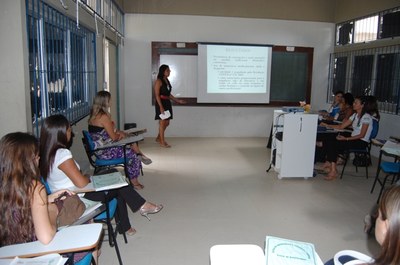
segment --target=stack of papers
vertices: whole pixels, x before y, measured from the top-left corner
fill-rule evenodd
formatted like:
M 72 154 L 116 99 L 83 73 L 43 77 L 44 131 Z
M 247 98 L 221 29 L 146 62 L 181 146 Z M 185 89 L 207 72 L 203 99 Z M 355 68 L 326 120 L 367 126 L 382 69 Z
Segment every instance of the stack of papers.
M 125 177 L 118 170 L 117 172 L 107 173 L 109 174 L 97 175 L 91 177 L 91 178 L 95 191 L 98 191 L 107 190 L 119 188 L 125 186 L 129 185 L 128 184 Z
M 41 256 L 34 258 L 23 258 L 15 257 L 13 261 L 9 264 L 12 265 L 64 265 L 68 258 L 64 258 L 58 254 L 49 254 L 47 255 Z
M 163 120 L 167 119 L 171 117 L 170 111 L 168 110 L 166 110 L 165 112 L 164 110 L 164 113 L 162 113 L 158 116 Z
M 266 257 L 266 264 L 271 265 L 315 265 L 320 264 L 317 262 L 316 255 L 314 245 L 310 243 L 285 239 L 271 236 L 267 236 L 266 239 L 265 253 Z
M 115 189 L 123 187 L 128 185 L 128 183 L 124 175 L 123 175 L 122 175 L 119 171 L 106 174 L 91 176 L 91 182 L 89 182 L 86 186 L 82 188 L 78 188 L 74 186 L 69 188 L 69 190 L 79 193 L 87 192 L 100 191 Z

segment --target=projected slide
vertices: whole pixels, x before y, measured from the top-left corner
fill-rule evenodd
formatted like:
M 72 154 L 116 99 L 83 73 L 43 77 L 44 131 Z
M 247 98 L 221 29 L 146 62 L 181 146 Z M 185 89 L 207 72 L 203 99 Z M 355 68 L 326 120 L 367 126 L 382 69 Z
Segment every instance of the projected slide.
M 197 98 L 199 103 L 268 103 L 269 101 L 271 56 L 272 50 L 271 46 L 253 45 L 223 44 L 199 44 L 198 49 L 198 93 Z
M 268 55 L 265 47 L 228 46 L 218 46 L 214 45 L 207 48 L 207 93 L 266 93 L 266 72 Z

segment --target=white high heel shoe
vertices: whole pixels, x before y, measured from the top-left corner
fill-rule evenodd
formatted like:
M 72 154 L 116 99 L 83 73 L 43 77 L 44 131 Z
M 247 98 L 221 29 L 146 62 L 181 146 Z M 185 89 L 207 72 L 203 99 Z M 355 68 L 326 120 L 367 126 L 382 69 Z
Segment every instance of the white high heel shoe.
M 140 209 L 139 211 L 141 215 L 145 217 L 150 221 L 150 217 L 149 219 L 148 214 L 153 214 L 157 213 L 163 209 L 163 205 L 160 204 L 155 206 L 154 208 L 146 209 L 145 208 L 146 202 Z

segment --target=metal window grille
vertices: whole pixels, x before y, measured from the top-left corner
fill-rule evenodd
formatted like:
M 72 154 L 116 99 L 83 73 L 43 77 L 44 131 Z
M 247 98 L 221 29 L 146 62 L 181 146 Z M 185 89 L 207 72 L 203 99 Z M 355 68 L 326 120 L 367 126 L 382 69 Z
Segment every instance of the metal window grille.
M 336 25 L 336 45 L 344 45 L 374 41 L 380 39 L 391 38 L 400 36 L 400 6 L 395 8 L 376 13 L 369 16 L 353 19 Z
M 332 100 L 334 91 L 341 90 L 352 93 L 354 96 L 369 95 L 373 95 L 377 98 L 379 105 L 379 110 L 382 112 L 400 115 L 400 109 L 399 99 L 400 89 L 400 45 L 393 45 L 384 47 L 359 50 L 344 52 L 338 52 L 331 55 L 331 61 L 329 77 L 328 101 Z
M 38 135 L 42 119 L 54 114 L 64 114 L 72 124 L 89 114 L 91 101 L 97 91 L 96 72 L 95 34 L 82 26 L 77 29 L 76 22 L 47 4 L 42 0 L 26 0 L 28 45 L 29 49 L 29 67 L 31 102 L 32 118 L 34 134 Z
M 106 23 L 110 26 L 111 30 L 117 31 L 122 36 L 124 33 L 124 23 L 123 19 L 124 19 L 122 10 L 117 5 L 114 0 L 81 0 L 81 3 L 85 4 L 91 11 L 95 13 L 100 17 L 104 19 Z

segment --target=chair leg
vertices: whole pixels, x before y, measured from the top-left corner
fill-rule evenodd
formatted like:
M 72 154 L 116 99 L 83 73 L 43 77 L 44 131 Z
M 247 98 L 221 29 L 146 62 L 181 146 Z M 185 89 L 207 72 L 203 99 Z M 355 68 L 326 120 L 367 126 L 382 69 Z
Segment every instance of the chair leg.
M 115 233 L 117 236 L 118 232 L 120 226 L 120 222 L 118 221 L 118 222 L 116 221 Z M 129 243 L 127 241 L 126 232 L 124 232 L 122 233 L 124 240 L 125 244 Z M 119 207 L 117 204 L 117 211 L 115 213 L 115 218 L 116 216 L 115 220 L 120 220 L 118 217 L 119 217 L 118 211 L 118 207 Z
M 109 210 L 108 202 L 106 202 L 106 219 L 108 234 L 109 245 L 112 247 L 114 246 L 113 243 L 114 243 L 112 238 L 113 232 L 113 227 L 112 227 L 110 215 Z
M 366 177 L 368 180 L 368 167 L 370 166 L 366 165 L 365 169 L 366 167 Z
M 380 167 L 378 167 L 376 176 L 372 187 L 370 193 L 372 194 L 376 185 L 376 184 L 378 181 L 381 186 L 384 184 L 380 181 L 379 177 L 380 169 Z
M 384 190 L 385 186 L 387 180 L 390 175 L 389 173 L 388 175 L 386 175 L 382 183 L 382 184 L 379 195 L 378 196 L 377 200 L 377 204 L 379 204 L 379 201 L 382 194 Z
M 109 212 L 108 203 L 106 203 L 106 207 L 107 223 L 109 236 L 109 240 L 110 246 L 115 248 L 118 260 L 120 265 L 123 265 L 118 245 L 116 238 L 116 233 L 114 233 L 114 231 L 112 227 L 111 220 Z
M 122 259 L 120 253 L 118 245 L 115 234 L 113 231 L 114 230 L 110 230 L 112 231 L 111 233 L 112 239 L 114 244 L 113 244 L 116 251 L 117 257 L 120 265 L 123 265 Z
M 340 177 L 341 180 L 343 177 L 344 171 L 348 161 L 348 156 L 349 158 L 348 154 L 345 154 L 344 157 L 344 162 L 342 170 Z
M 91 263 L 89 264 L 93 265 L 97 265 L 96 264 L 95 260 L 92 254 Z

